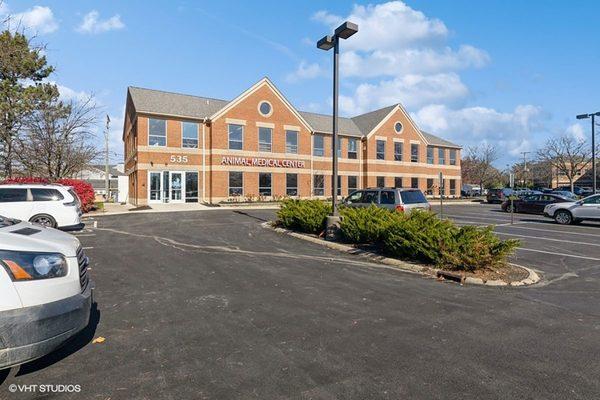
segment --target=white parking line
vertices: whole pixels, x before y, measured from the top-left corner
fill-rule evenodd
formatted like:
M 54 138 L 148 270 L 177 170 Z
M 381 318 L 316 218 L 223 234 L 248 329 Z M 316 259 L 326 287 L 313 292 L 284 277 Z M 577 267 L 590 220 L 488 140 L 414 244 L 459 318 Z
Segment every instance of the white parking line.
M 571 235 L 587 236 L 594 237 L 600 237 L 600 234 L 596 234 L 576 232 L 566 231 L 563 230 L 545 229 L 528 227 L 520 225 L 521 226 L 515 226 L 518 224 L 529 224 L 529 222 L 522 221 L 524 222 L 520 222 L 513 224 L 508 224 L 496 225 L 498 226 L 509 227 L 513 227 L 518 229 L 522 229 L 538 231 L 549 233 L 555 233 Z
M 528 251 L 560 256 L 567 257 L 582 259 L 597 261 L 600 261 L 600 258 L 597 258 L 585 256 L 572 255 L 563 253 L 553 252 L 546 251 L 542 250 L 533 249 L 520 247 L 516 250 Z
M 583 245 L 600 247 L 600 243 L 589 243 L 576 241 L 572 241 L 563 239 L 550 238 L 535 236 L 522 235 L 502 232 L 494 232 L 497 234 L 501 235 L 518 237 L 525 238 L 540 240 L 552 241 L 556 242 L 576 244 Z
M 95 247 L 83 247 L 84 250 L 92 249 Z

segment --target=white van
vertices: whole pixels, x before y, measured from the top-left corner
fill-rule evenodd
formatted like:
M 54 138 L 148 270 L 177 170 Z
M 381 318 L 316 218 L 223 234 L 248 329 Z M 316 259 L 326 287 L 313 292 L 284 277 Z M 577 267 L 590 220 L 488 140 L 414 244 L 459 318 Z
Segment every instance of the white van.
M 57 184 L 2 184 L 0 188 L 0 215 L 34 223 L 48 227 L 58 228 L 64 230 L 76 230 L 82 228 L 81 217 L 81 206 L 79 198 L 71 187 Z
M 77 238 L 67 233 L 37 225 L 0 216 L 0 370 L 21 364 L 43 356 L 51 352 L 88 325 L 92 301 L 92 284 L 88 274 L 88 260 Z

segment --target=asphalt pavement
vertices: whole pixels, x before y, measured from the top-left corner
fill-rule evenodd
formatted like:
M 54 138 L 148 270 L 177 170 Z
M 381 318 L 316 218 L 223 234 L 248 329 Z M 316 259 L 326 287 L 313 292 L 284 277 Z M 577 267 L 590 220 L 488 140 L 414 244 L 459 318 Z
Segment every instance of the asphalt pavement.
M 461 224 L 497 224 L 498 234 L 523 240 L 523 249 L 516 252 L 514 261 L 538 270 L 544 278 L 540 284 L 527 288 L 497 288 L 454 284 L 382 267 L 365 260 L 262 228 L 260 223 L 273 218 L 274 210 L 212 211 L 105 216 L 78 235 L 91 259 L 97 307 L 90 327 L 71 343 L 54 354 L 11 371 L 0 388 L 0 398 L 45 398 L 42 393 L 8 393 L 9 384 L 80 384 L 80 392 L 56 394 L 53 398 L 131 399 L 592 399 L 600 393 L 598 346 L 600 339 L 600 224 L 567 227 L 554 225 L 537 216 L 518 215 L 511 227 L 509 216 L 488 205 L 445 206 L 444 213 Z M 104 343 L 91 344 L 91 338 L 104 337 Z

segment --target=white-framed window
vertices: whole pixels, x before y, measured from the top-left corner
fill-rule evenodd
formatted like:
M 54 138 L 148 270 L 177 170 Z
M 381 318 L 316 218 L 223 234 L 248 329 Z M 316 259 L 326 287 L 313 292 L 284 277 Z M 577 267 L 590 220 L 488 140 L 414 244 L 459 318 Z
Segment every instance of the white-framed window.
M 297 154 L 298 152 L 298 132 L 296 131 L 290 130 L 286 130 L 286 153 Z
M 324 176 L 322 175 L 314 175 L 313 180 L 313 192 L 315 196 L 324 196 Z
M 347 178 L 348 194 L 349 194 L 358 189 L 358 177 L 356 176 L 348 176 Z
M 385 187 L 385 177 L 381 176 L 377 176 L 379 177 L 376 177 L 376 186 L 379 187 Z
M 403 143 L 401 142 L 394 142 L 394 160 L 397 161 L 403 161 Z
M 198 124 L 191 122 L 182 122 L 182 147 L 187 148 L 198 148 Z
M 411 188 L 419 188 L 419 178 L 415 177 L 411 178 Z
M 441 165 L 445 165 L 445 149 L 443 148 L 438 148 L 438 163 Z
M 450 165 L 456 165 L 457 152 L 456 149 L 450 149 L 449 152 L 449 159 Z
M 166 124 L 166 120 L 162 119 L 149 118 L 149 137 L 148 142 L 150 146 L 154 146 L 165 147 L 167 143 Z
M 272 194 L 272 185 L 271 187 L 272 179 L 272 174 L 270 173 L 259 173 L 259 195 L 262 196 L 271 196 Z
M 426 194 L 429 195 L 433 195 L 434 193 L 434 179 L 430 178 L 427 178 L 426 183 L 427 186 L 425 195 Z
M 262 127 L 258 127 L 259 133 L 259 139 L 258 150 L 264 152 L 271 152 L 272 150 L 272 128 Z
M 434 164 L 434 148 L 430 146 L 427 146 L 427 163 L 430 164 Z
M 243 172 L 235 171 L 230 171 L 228 181 L 229 179 L 229 196 L 243 196 Z
M 376 158 L 380 160 L 384 160 L 385 158 L 385 143 L 387 143 L 383 140 L 377 140 L 376 143 Z
M 452 195 L 456 195 L 456 180 L 452 179 L 449 182 L 449 194 Z
M 272 115 L 273 109 L 271 103 L 265 100 L 264 100 L 260 102 L 258 106 L 258 110 L 261 115 L 265 117 L 268 117 Z
M 347 157 L 350 159 L 357 159 L 358 140 L 354 138 L 348 138 L 348 146 Z
M 286 176 L 286 195 L 289 196 L 297 196 L 298 194 L 298 174 L 292 173 L 287 173 Z
M 342 157 L 342 139 L 339 135 L 337 137 L 337 141 L 336 146 L 338 159 Z
M 228 130 L 229 150 L 243 150 L 243 142 L 244 126 L 235 124 L 228 124 Z
M 417 163 L 418 161 L 419 163 L 419 144 L 415 143 L 411 143 L 411 162 Z
M 394 187 L 397 188 L 402 188 L 403 186 L 403 178 L 401 177 L 395 177 L 394 180 Z
M 315 134 L 313 137 L 313 155 L 316 156 L 324 156 L 324 136 L 319 134 Z

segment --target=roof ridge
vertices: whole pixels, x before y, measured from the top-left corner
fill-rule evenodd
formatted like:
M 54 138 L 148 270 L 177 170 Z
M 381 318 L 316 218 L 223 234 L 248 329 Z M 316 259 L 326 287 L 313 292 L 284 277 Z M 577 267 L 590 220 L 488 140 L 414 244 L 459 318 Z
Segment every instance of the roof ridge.
M 229 102 L 232 100 L 227 100 L 211 97 L 201 96 L 190 94 L 170 91 L 158 89 L 153 89 L 135 86 L 128 86 L 128 89 L 132 89 L 130 88 L 144 90 L 155 92 L 159 92 L 168 94 L 172 94 L 182 96 L 192 97 L 200 99 L 216 100 L 218 101 Z

